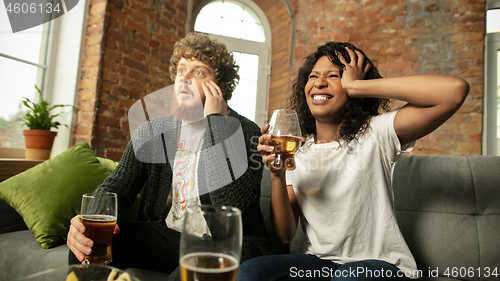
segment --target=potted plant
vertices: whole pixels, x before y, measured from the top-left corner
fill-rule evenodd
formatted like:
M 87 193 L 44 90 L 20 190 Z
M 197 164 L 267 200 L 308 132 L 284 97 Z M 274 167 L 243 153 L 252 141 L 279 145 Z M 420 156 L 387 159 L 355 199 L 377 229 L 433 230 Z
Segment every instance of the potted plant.
M 51 131 L 51 127 L 57 129 L 62 124 L 52 120 L 61 114 L 51 114 L 52 110 L 58 107 L 64 107 L 68 106 L 73 107 L 72 105 L 56 105 L 50 106 L 42 97 L 40 89 L 35 84 L 35 87 L 39 95 L 40 101 L 39 103 L 35 103 L 24 97 L 23 104 L 30 110 L 20 119 L 29 130 L 23 130 L 23 134 L 25 138 L 25 144 L 26 148 L 25 153 L 25 158 L 28 160 L 44 160 L 49 159 L 54 140 L 58 132 Z M 68 127 L 68 126 L 63 124 L 64 126 Z

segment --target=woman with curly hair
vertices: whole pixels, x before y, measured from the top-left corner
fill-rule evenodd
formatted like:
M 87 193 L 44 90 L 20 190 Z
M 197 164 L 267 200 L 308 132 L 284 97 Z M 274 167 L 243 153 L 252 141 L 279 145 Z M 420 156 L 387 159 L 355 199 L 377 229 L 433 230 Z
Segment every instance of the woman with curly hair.
M 402 280 L 418 277 L 416 263 L 398 227 L 395 217 L 392 188 L 392 170 L 399 154 L 412 150 L 416 140 L 435 130 L 458 110 L 468 94 L 469 86 L 466 81 L 457 77 L 444 75 L 420 75 L 381 79 L 379 72 L 362 51 L 347 43 L 330 42 L 319 47 L 316 52 L 306 58 L 299 70 L 290 99 L 290 107 L 297 112 L 303 133 L 306 137 L 305 143 L 295 155 L 296 169 L 292 171 L 271 171 L 272 190 L 271 205 L 274 230 L 283 243 L 288 243 L 294 238 L 299 220 L 307 237 L 300 246 L 299 253 L 283 255 L 258 257 L 245 262 L 239 268 L 237 280 L 294 280 L 300 277 L 317 280 L 385 280 L 389 277 Z M 275 158 L 274 147 L 267 144 L 271 137 L 268 133 L 269 124 L 262 128 L 258 149 L 265 164 Z M 408 102 L 403 107 L 388 112 L 389 98 Z
M 301 122 L 301 126 L 303 135 L 316 134 L 316 120 L 309 109 L 304 91 L 305 87 L 309 80 L 309 75 L 316 63 L 321 57 L 326 56 L 336 65 L 341 66 L 342 64 L 339 57 L 335 56 L 337 49 L 344 55 L 348 57 L 347 49 L 356 50 L 362 54 L 365 58 L 364 67 L 369 68 L 364 77 L 365 80 L 382 78 L 377 69 L 373 64 L 370 59 L 366 58 L 363 52 L 352 45 L 348 43 L 341 43 L 333 42 L 323 46 L 315 53 L 307 57 L 300 70 L 293 86 L 293 93 L 289 98 L 290 108 L 296 111 Z M 373 98 L 357 99 L 348 97 L 346 104 L 346 110 L 342 120 L 343 125 L 340 130 L 341 138 L 347 144 L 355 138 L 356 134 L 364 132 L 367 128 L 369 117 L 379 114 L 380 110 L 384 111 L 389 109 L 389 99 L 383 98 Z M 342 76 L 344 70 L 340 67 L 338 75 Z M 332 57 L 327 55 L 332 53 Z

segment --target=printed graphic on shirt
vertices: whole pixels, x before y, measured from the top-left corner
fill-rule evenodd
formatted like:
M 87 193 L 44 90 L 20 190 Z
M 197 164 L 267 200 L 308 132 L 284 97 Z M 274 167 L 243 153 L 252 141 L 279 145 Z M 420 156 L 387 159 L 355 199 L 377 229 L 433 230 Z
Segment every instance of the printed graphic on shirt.
M 173 186 L 173 190 L 172 221 L 176 221 L 182 219 L 186 207 L 197 203 L 198 199 L 198 195 L 195 188 L 196 174 L 196 170 L 192 169 L 198 165 L 196 165 L 198 153 L 190 151 L 185 149 L 185 139 L 178 146 L 175 160 Z
M 199 153 L 203 140 L 203 136 L 205 129 L 203 121 L 189 124 L 182 123 L 179 136 L 180 141 L 176 149 L 173 167 L 172 190 L 172 205 L 166 219 L 166 223 L 170 228 L 181 231 L 182 227 L 182 220 L 185 211 L 188 206 L 196 205 L 200 205 L 198 183 L 197 185 Z

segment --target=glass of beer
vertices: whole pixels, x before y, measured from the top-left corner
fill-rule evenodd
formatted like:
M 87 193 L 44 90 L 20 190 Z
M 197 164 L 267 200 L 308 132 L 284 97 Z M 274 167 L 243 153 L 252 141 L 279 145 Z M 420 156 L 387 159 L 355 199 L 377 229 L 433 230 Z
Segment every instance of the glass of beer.
M 207 281 L 211 280 L 226 281 L 234 281 L 240 261 L 242 241 L 242 226 L 241 211 L 237 208 L 226 206 L 220 206 L 203 205 L 199 206 L 190 206 L 186 210 L 181 236 L 180 247 L 180 272 L 182 281 Z
M 116 193 L 106 192 L 98 192 L 94 193 L 87 193 L 82 196 L 81 217 L 82 221 L 85 226 L 85 235 L 94 242 L 90 256 L 86 254 L 83 264 L 89 264 L 93 263 L 104 264 L 109 264 L 112 260 L 112 243 L 113 233 L 116 225 L 117 217 L 117 206 L 118 206 Z
M 294 159 L 294 154 L 299 148 L 302 136 L 301 134 L 300 125 L 295 111 L 286 109 L 279 109 L 274 111 L 270 121 L 268 133 L 272 135 L 271 140 L 268 141 L 268 145 L 273 146 L 276 157 L 272 160 L 268 162 L 268 167 L 272 170 L 294 170 L 296 167 Z

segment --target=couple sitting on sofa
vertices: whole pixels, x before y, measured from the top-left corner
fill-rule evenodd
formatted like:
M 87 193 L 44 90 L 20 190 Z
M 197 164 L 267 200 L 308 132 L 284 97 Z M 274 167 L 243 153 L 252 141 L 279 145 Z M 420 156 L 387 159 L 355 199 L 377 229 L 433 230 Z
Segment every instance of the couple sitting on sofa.
M 284 243 L 292 241 L 300 218 L 309 239 L 298 255 L 272 256 L 259 204 L 262 164 L 273 159 L 280 148 L 269 146 L 268 126 L 261 128 L 226 106 L 239 78 L 236 64 L 224 45 L 201 34 L 191 33 L 175 44 L 169 72 L 175 84 L 170 94 L 172 105 L 170 114 L 148 120 L 135 131 L 118 166 L 97 190 L 118 193 L 120 208 L 126 208 L 134 203 L 137 194 L 145 184 L 144 212 L 148 222 L 118 222 L 113 241 L 113 267 L 137 267 L 171 273 L 169 279 L 179 279 L 178 252 L 181 223 L 184 207 L 193 204 L 228 205 L 239 208 L 242 212 L 244 238 L 238 280 L 262 280 L 280 275 L 291 278 L 290 267 L 313 271 L 326 267 L 335 272 L 361 266 L 368 269 L 390 271 L 404 279 L 417 276 L 399 276 L 398 270 L 416 271 L 416 264 L 397 225 L 392 201 L 391 176 L 392 168 L 401 153 L 412 149 L 415 140 L 433 131 L 449 118 L 461 105 L 468 93 L 468 84 L 462 79 L 450 76 L 428 75 L 382 79 L 377 70 L 363 52 L 348 43 L 327 42 L 306 59 L 299 72 L 290 101 L 291 108 L 297 112 L 304 135 L 308 135 L 304 145 L 296 155 L 297 169 L 286 177 L 283 171 L 271 171 L 273 228 Z M 84 235 L 85 230 L 78 216 L 72 219 L 67 238 L 70 263 L 78 263 L 91 251 L 92 241 Z M 388 110 L 389 98 L 409 102 L 400 109 L 379 114 L 379 109 Z M 182 189 L 184 182 L 193 182 L 189 192 Z M 249 155 L 258 151 L 258 158 Z

